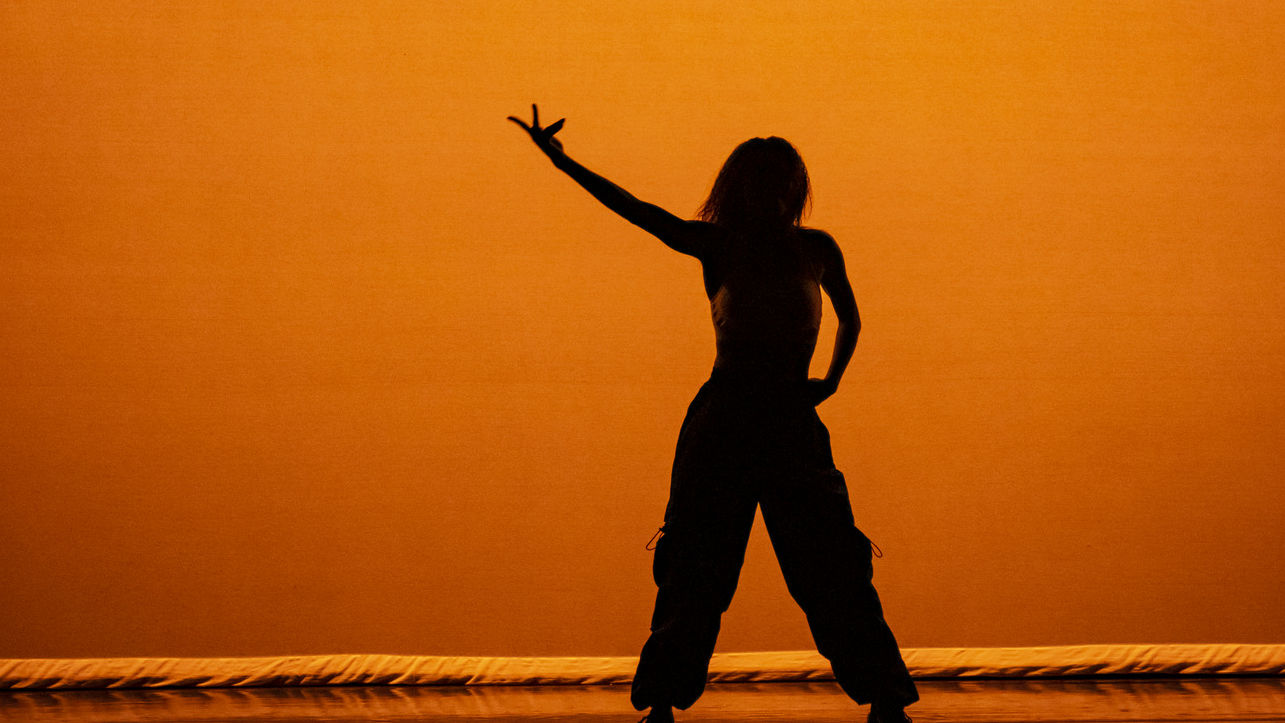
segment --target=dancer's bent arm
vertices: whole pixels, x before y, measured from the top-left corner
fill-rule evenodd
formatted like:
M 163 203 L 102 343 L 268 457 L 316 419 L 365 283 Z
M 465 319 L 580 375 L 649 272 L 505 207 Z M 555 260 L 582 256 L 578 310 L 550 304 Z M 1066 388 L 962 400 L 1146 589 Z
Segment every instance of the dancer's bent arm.
M 819 403 L 834 394 L 854 352 L 861 326 L 859 312 L 851 285 L 847 275 L 842 253 L 834 239 L 824 232 L 814 230 L 810 232 L 816 239 L 819 255 L 823 264 L 821 286 L 829 298 L 836 314 L 838 325 L 831 362 L 824 380 L 814 380 L 814 403 Z
M 568 175 L 609 209 L 658 238 L 671 248 L 685 254 L 701 257 L 706 223 L 681 219 L 658 206 L 643 201 L 569 157 L 565 152 L 560 141 L 553 136 L 564 126 L 564 118 L 544 128 L 539 126 L 538 109 L 533 103 L 533 119 L 530 125 L 512 115 L 508 119 L 525 129 L 536 144 L 550 159 L 556 167 Z

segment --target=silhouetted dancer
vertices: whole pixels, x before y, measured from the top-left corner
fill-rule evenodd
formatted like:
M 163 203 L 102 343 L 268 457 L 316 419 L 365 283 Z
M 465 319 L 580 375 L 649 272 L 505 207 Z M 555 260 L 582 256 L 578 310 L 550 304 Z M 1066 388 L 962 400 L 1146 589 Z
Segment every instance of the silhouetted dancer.
M 790 593 L 804 611 L 819 651 L 830 661 L 838 684 L 858 703 L 872 703 L 869 721 L 905 721 L 904 707 L 919 699 L 873 587 L 871 544 L 854 523 L 844 477 L 833 464 L 828 433 L 814 407 L 834 393 L 853 353 L 861 323 L 839 247 L 828 233 L 799 226 L 811 195 L 806 169 L 797 151 L 783 138 L 754 138 L 737 147 L 723 166 L 695 221 L 687 221 L 637 198 L 568 157 L 556 137 L 565 120 L 541 128 L 535 105 L 531 125 L 512 116 L 554 164 L 610 209 L 675 250 L 700 259 L 715 328 L 717 355 L 711 375 L 690 405 L 678 438 L 669 498 L 652 568 L 658 590 L 650 637 L 642 650 L 632 689 L 632 704 L 639 710 L 650 708 L 646 721 L 673 721 L 671 707 L 686 709 L 703 693 L 721 619 L 733 597 L 757 505 L 761 510 Z M 821 289 L 829 296 L 839 322 L 832 359 L 825 379 L 807 378 L 821 319 Z

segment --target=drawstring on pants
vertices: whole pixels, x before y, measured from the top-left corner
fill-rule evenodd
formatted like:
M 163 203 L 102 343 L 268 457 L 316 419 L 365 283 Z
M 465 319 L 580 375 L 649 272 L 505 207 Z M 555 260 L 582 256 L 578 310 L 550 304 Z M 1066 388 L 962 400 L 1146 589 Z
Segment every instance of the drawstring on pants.
M 874 557 L 882 559 L 883 555 L 882 549 L 871 540 L 869 542 L 872 553 Z
M 649 551 L 654 551 L 660 539 L 663 538 L 665 531 L 665 526 L 663 525 L 657 529 L 657 530 L 645 546 L 645 549 Z

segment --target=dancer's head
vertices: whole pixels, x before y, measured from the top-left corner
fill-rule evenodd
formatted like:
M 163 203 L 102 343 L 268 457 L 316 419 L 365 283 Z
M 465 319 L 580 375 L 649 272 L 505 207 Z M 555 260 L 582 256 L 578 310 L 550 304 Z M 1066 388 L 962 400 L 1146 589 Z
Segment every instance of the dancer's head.
M 810 202 L 810 185 L 806 168 L 797 150 L 786 140 L 773 136 L 766 138 L 753 138 L 741 144 L 731 153 L 718 175 L 708 197 L 698 211 L 698 218 L 720 225 L 742 229 L 770 229 L 799 224 Z

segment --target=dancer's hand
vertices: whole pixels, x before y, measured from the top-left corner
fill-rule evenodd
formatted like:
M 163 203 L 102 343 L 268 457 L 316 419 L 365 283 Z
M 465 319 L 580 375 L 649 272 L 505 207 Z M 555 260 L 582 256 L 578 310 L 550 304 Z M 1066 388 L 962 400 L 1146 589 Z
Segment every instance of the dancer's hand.
M 533 119 L 530 126 L 518 117 L 512 116 L 506 118 L 524 129 L 539 148 L 552 160 L 558 160 L 565 156 L 562 143 L 553 136 L 562 128 L 565 122 L 565 118 L 559 120 L 544 128 L 540 128 L 537 104 L 532 103 Z
M 830 397 L 837 391 L 837 385 L 833 384 L 825 379 L 811 378 L 807 380 L 807 394 L 809 402 L 815 407 Z

